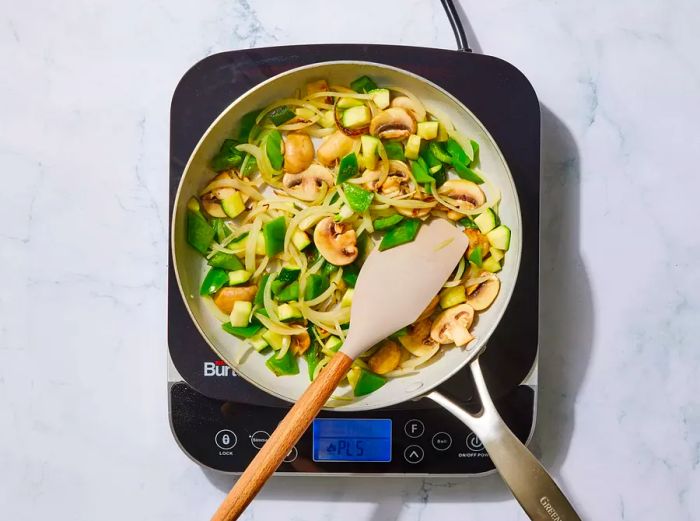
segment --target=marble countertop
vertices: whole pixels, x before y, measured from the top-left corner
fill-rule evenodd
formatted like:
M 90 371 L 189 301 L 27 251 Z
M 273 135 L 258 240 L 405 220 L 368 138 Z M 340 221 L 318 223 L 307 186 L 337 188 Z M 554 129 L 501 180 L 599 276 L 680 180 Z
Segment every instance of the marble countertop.
M 232 478 L 202 471 L 178 449 L 169 431 L 165 385 L 165 323 L 169 99 L 181 75 L 202 57 L 224 50 L 297 43 L 374 42 L 454 48 L 453 36 L 438 2 L 360 0 L 337 7 L 324 1 L 56 2 L 29 1 L 6 4 L 0 17 L 0 115 L 0 159 L 2 166 L 0 253 L 4 287 L 0 299 L 0 507 L 3 519 L 21 521 L 47 518 L 76 521 L 208 519 Z M 700 38 L 696 27 L 700 6 L 692 1 L 542 2 L 464 0 L 473 49 L 511 61 L 530 78 L 542 102 L 543 173 L 540 392 L 538 424 L 531 446 L 568 492 L 584 519 L 624 520 L 700 519 L 700 326 L 699 207 Z M 244 516 L 246 520 L 381 521 L 526 519 L 497 476 L 466 480 L 414 479 L 274 479 Z

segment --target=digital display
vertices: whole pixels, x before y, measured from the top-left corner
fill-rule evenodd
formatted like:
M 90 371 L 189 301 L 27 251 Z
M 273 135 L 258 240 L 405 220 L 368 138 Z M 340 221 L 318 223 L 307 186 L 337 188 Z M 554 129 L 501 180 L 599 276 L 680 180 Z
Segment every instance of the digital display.
M 313 461 L 363 462 L 390 462 L 392 445 L 391 430 L 391 419 L 328 419 L 322 418 L 313 420 Z

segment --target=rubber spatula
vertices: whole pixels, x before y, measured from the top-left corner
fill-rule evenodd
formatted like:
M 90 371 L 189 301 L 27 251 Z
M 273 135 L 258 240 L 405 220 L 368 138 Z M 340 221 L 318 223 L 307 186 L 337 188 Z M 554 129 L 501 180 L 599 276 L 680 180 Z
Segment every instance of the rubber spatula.
M 375 249 L 367 258 L 360 272 L 353 297 L 350 326 L 346 340 L 343 345 L 286 415 L 238 480 L 213 517 L 212 521 L 229 521 L 237 519 L 297 442 L 348 371 L 354 359 L 367 349 L 402 328 L 414 322 L 447 280 L 468 246 L 468 240 L 462 232 L 445 220 L 435 220 L 423 225 L 414 241 L 382 252 Z

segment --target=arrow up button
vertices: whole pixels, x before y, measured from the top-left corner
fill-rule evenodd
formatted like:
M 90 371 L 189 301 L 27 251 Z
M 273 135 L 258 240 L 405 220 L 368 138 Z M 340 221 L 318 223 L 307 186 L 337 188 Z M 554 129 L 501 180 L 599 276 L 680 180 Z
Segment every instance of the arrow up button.
M 404 451 L 404 457 L 407 462 L 412 464 L 416 464 L 422 461 L 424 457 L 424 451 L 420 446 L 416 445 L 409 445 Z

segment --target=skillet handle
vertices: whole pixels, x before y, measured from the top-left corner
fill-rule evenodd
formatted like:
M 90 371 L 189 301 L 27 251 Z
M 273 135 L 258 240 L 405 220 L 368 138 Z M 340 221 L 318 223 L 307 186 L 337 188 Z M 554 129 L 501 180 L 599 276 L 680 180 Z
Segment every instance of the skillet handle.
M 306 430 L 311 422 L 326 402 L 350 368 L 353 360 L 340 351 L 329 362 L 290 410 L 237 481 L 212 518 L 212 521 L 234 521 L 240 516 L 268 479 L 275 471 Z
M 482 410 L 474 415 L 468 412 L 455 403 L 438 392 L 433 391 L 426 396 L 442 406 L 453 414 L 472 430 L 480 439 L 501 476 L 530 519 L 537 521 L 582 521 L 568 500 L 547 472 L 532 454 L 509 429 L 498 413 L 489 395 L 477 358 L 470 365 L 471 370 L 482 405 Z

